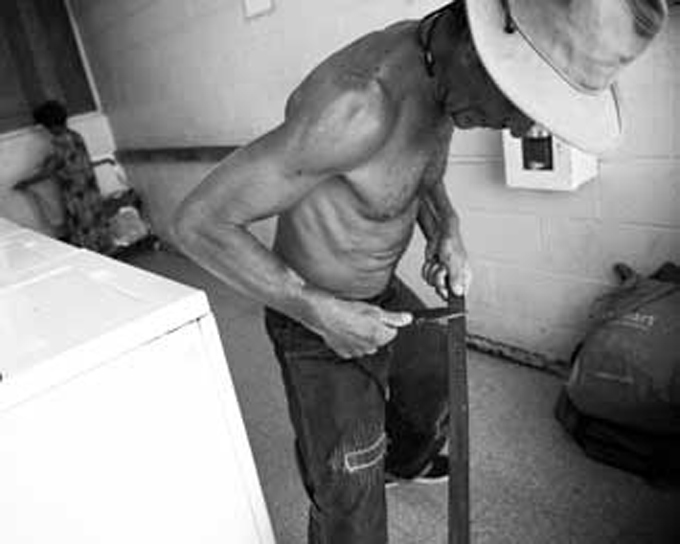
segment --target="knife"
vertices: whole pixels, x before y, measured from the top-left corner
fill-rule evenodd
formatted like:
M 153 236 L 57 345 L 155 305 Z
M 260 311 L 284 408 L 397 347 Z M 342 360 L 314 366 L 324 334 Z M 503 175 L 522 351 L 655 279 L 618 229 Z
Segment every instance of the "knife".
M 461 318 L 466 315 L 466 311 L 461 311 L 451 307 L 438 307 L 436 308 L 431 308 L 417 309 L 410 312 L 413 317 L 411 325 L 417 325 L 429 322 L 436 322 L 441 324 L 445 324 L 452 319 Z

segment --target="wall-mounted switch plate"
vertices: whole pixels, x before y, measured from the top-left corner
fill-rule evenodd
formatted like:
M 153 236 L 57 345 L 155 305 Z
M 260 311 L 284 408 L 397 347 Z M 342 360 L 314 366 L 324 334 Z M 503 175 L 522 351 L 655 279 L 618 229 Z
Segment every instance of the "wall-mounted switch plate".
M 258 16 L 269 12 L 274 9 L 274 0 L 243 0 L 244 7 L 245 13 L 246 18 L 250 18 Z
M 503 144 L 505 174 L 507 186 L 517 188 L 552 191 L 573 191 L 586 182 L 595 178 L 599 173 L 599 165 L 598 158 L 570 146 L 564 142 L 553 136 L 532 140 L 532 138 L 514 138 L 507 129 L 502 134 Z

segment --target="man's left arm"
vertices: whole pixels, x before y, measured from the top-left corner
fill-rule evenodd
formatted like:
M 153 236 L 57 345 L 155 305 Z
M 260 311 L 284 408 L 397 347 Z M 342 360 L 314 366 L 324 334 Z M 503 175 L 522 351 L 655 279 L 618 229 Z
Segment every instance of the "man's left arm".
M 429 284 L 433 286 L 440 297 L 447 301 L 450 292 L 458 296 L 466 294 L 470 284 L 472 275 L 466 251 L 460 233 L 458 216 L 451 204 L 442 179 L 431 182 L 421 194 L 418 216 L 418 223 L 426 239 L 425 259 L 422 270 L 422 277 Z

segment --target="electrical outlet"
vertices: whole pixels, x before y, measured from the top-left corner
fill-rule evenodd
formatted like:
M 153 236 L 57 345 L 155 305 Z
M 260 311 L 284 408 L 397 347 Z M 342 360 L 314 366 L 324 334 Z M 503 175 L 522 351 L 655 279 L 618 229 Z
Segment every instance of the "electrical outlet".
M 250 18 L 258 16 L 272 11 L 274 7 L 273 0 L 243 0 L 245 13 L 246 18 Z

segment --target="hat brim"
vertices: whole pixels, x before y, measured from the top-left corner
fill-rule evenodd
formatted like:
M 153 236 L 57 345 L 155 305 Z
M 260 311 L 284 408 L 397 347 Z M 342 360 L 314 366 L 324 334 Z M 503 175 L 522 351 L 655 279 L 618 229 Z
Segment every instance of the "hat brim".
M 508 98 L 512 102 L 530 118 L 543 126 L 556 136 L 583 151 L 598 154 L 611 150 L 619 142 L 623 130 L 618 99 L 613 85 L 599 94 L 587 94 L 570 85 L 527 41 L 518 30 L 510 33 L 505 31 L 505 13 L 499 0 L 466 0 L 466 7 L 474 45 L 483 64 L 495 83 Z

